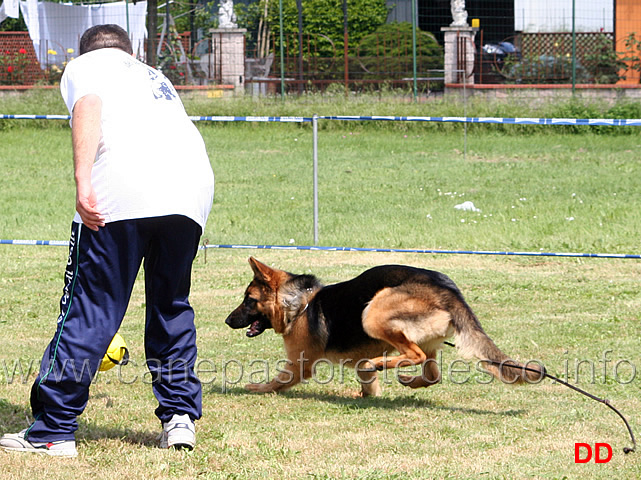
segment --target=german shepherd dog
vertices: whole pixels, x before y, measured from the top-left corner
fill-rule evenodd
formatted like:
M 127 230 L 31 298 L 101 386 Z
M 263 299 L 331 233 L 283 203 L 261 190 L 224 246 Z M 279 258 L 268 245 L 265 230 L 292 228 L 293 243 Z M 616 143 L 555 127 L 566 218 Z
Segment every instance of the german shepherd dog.
M 361 383 L 363 396 L 380 396 L 377 371 L 406 366 L 421 365 L 422 375 L 398 375 L 398 381 L 411 388 L 428 387 L 441 381 L 435 355 L 449 337 L 455 337 L 458 350 L 464 358 L 477 357 L 488 372 L 506 383 L 538 382 L 542 375 L 538 367 L 530 371 L 507 357 L 486 334 L 458 288 L 451 279 L 442 273 L 408 266 L 394 265 L 377 266 L 348 281 L 325 286 L 313 275 L 296 275 L 270 267 L 250 257 L 249 262 L 255 276 L 245 291 L 244 301 L 226 318 L 226 324 L 235 329 L 249 327 L 246 336 L 253 338 L 269 328 L 282 335 L 288 359 L 287 366 L 269 383 L 254 383 L 247 385 L 247 389 L 256 392 L 274 392 L 287 389 L 312 376 L 314 364 L 320 359 L 354 367 Z

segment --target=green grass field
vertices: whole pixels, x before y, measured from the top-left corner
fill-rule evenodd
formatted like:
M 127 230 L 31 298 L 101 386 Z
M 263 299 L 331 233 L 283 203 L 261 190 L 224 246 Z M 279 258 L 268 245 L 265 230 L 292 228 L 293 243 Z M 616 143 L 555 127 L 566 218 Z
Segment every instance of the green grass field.
M 443 383 L 428 390 L 410 390 L 394 382 L 394 371 L 383 378 L 383 397 L 361 399 L 353 371 L 322 366 L 312 380 L 281 395 L 248 394 L 242 385 L 273 375 L 284 354 L 281 341 L 271 330 L 252 340 L 224 325 L 225 316 L 239 303 L 250 276 L 248 255 L 292 272 L 315 274 L 327 283 L 345 280 L 378 263 L 402 263 L 440 270 L 456 281 L 486 330 L 502 350 L 518 359 L 540 359 L 551 372 L 611 402 L 628 418 L 635 433 L 641 436 L 641 381 L 638 326 L 641 320 L 640 260 L 460 255 L 208 249 L 196 258 L 191 300 L 197 314 L 200 377 L 204 385 L 204 416 L 197 424 L 198 444 L 193 452 L 158 450 L 160 426 L 153 414 L 155 403 L 144 365 L 143 322 L 145 301 L 141 282 L 137 285 L 121 330 L 131 349 L 132 363 L 97 376 L 86 412 L 80 418 L 78 459 L 53 459 L 0 452 L 2 478 L 187 479 L 318 478 L 322 479 L 491 478 L 640 478 L 641 452 L 624 455 L 622 449 L 631 443 L 623 423 L 610 409 L 548 380 L 540 384 L 514 387 L 492 382 L 448 349 L 442 351 Z M 427 125 L 374 125 L 336 122 L 322 125 L 319 137 L 320 245 L 328 246 L 610 253 L 639 253 L 641 145 L 638 134 L 574 133 L 558 129 L 516 132 L 471 128 L 465 155 L 462 128 Z M 201 124 L 217 180 L 214 206 L 204 237 L 211 244 L 312 245 L 312 128 L 291 124 Z M 28 396 L 43 351 L 55 328 L 66 247 L 0 246 L 0 433 L 26 428 L 30 415 Z M 0 123 L 0 238 L 67 240 L 74 200 L 69 131 L 65 124 Z M 576 443 L 609 442 L 614 452 L 610 463 L 574 464 L 574 447 Z M 392 106 L 341 105 L 338 113 L 365 114 L 388 113 Z M 308 113 L 309 109 L 331 107 L 273 103 L 271 115 Z M 453 206 L 471 200 L 481 212 L 462 212 Z M 221 104 L 206 114 L 215 115 L 233 107 Z M 28 103 L 19 113 L 43 113 Z M 52 100 L 46 113 L 64 113 Z M 4 111 L 20 109 L 10 102 Z

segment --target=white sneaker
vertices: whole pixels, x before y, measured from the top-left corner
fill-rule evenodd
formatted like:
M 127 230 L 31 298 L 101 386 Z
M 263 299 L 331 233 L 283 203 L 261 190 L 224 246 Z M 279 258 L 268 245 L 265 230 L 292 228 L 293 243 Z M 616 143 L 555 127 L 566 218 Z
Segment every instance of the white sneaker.
M 77 456 L 76 444 L 75 440 L 48 442 L 31 442 L 25 439 L 26 429 L 18 433 L 12 434 L 4 434 L 0 439 L 0 447 L 7 451 L 42 453 L 52 456 L 73 457 Z
M 182 448 L 193 449 L 196 442 L 195 427 L 193 422 L 188 415 L 174 415 L 169 422 L 163 424 L 163 431 L 160 440 L 160 448 L 168 448 L 173 447 L 178 449 Z

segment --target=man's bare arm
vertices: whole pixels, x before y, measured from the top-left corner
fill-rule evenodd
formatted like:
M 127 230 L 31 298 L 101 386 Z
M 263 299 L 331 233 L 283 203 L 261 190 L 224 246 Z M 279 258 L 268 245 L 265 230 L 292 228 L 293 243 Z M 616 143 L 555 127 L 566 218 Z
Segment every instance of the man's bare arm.
M 102 103 L 100 98 L 95 95 L 88 95 L 79 99 L 74 105 L 72 125 L 72 138 L 75 180 L 76 186 L 76 210 L 87 227 L 96 231 L 105 224 L 103 215 L 96 209 L 97 199 L 91 181 L 91 174 L 101 135 L 101 115 Z

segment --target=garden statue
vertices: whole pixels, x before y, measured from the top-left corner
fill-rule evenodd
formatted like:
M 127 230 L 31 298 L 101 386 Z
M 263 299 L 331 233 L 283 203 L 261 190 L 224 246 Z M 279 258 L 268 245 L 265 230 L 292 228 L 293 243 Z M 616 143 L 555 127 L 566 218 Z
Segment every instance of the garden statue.
M 219 9 L 218 13 L 219 23 L 219 28 L 228 28 L 232 29 L 237 28 L 236 19 L 237 19 L 234 10 L 233 0 L 221 0 Z
M 451 0 L 451 10 L 453 21 L 450 25 L 452 27 L 468 27 L 467 18 L 468 14 L 465 8 L 465 0 Z

